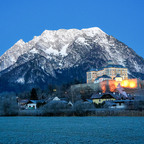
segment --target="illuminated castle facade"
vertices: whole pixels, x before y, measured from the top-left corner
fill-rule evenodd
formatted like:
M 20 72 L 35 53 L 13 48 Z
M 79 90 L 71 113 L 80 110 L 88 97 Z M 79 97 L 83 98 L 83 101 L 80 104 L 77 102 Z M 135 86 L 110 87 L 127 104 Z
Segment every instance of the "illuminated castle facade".
M 120 80 L 118 81 L 127 80 L 128 78 L 128 69 L 124 67 L 121 65 L 115 64 L 111 61 L 108 61 L 108 64 L 104 67 L 100 69 L 96 70 L 98 69 L 91 69 L 91 70 L 87 72 L 87 83 L 95 83 L 100 80 L 103 80 L 101 81 L 106 80 L 114 79 L 116 78 Z

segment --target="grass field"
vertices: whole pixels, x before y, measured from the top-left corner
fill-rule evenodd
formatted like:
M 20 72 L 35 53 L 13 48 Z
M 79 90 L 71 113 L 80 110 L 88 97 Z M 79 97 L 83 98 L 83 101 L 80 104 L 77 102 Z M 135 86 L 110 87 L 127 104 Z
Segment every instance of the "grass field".
M 117 144 L 144 144 L 144 117 L 0 117 L 0 144 L 80 144 Z

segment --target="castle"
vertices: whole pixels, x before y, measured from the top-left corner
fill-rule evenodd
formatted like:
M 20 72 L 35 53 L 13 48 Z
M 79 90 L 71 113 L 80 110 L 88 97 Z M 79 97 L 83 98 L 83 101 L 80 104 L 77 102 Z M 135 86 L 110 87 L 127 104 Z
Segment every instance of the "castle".
M 91 69 L 91 70 L 87 72 L 87 83 L 96 83 L 100 82 L 104 80 L 117 79 L 117 81 L 127 80 L 128 78 L 128 69 L 125 67 L 121 65 L 115 64 L 110 60 L 111 61 L 108 61 L 107 65 L 104 67 L 97 69 Z

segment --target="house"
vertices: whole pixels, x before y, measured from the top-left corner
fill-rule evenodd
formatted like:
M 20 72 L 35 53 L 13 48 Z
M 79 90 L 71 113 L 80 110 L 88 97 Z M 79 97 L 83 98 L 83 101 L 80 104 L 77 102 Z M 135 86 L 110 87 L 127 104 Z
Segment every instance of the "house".
M 45 104 L 45 100 L 29 100 L 29 102 L 27 102 L 26 110 L 27 109 L 36 109 Z
M 114 100 L 116 101 L 112 101 L 114 102 L 110 104 L 109 107 L 109 108 L 113 108 L 124 109 L 126 106 L 124 102 L 124 100 Z
M 18 105 L 20 109 L 25 109 L 27 107 L 27 103 L 30 101 L 27 99 L 19 99 L 18 97 L 17 103 L 18 101 Z
M 134 100 L 117 100 L 113 101 L 110 105 L 109 103 L 109 108 L 113 108 L 111 109 L 115 108 L 120 109 L 131 108 L 131 110 L 134 104 Z
M 93 103 L 100 104 L 106 101 L 112 101 L 116 100 L 116 95 L 112 93 L 100 93 L 98 94 L 93 94 L 91 98 L 93 102 Z
M 58 101 L 64 104 L 66 104 L 70 106 L 73 106 L 72 102 L 68 100 L 68 98 L 63 97 L 65 98 L 60 98 L 56 97 L 51 101 Z
M 63 103 L 68 103 L 67 99 L 65 98 L 60 98 L 56 97 L 51 101 L 59 101 Z
M 104 101 L 105 103 L 106 104 L 108 108 L 114 108 L 121 109 L 128 108 L 132 109 L 132 108 L 134 104 L 134 97 L 132 95 L 128 94 L 126 98 L 124 95 L 123 95 L 117 92 L 112 92 L 114 93 L 105 93 L 93 94 L 91 98 L 93 102 L 94 103 L 98 104 L 102 104 Z
M 94 93 L 91 97 L 91 98 L 93 102 L 94 103 L 98 104 L 102 103 L 106 101 L 110 101 L 121 100 L 133 100 L 134 98 L 135 97 L 129 94 L 127 94 L 127 97 L 122 94 L 118 92 L 112 92 L 114 93 L 110 92 L 105 92 L 107 93 Z
M 110 59 L 105 67 L 102 67 L 98 69 L 92 69 L 87 72 L 87 83 L 94 83 L 95 80 L 100 77 L 104 75 L 106 75 L 110 77 L 112 79 L 116 77 L 118 74 L 122 79 L 123 80 L 128 79 L 128 69 L 125 67 L 121 65 L 113 63 Z
M 116 98 L 115 94 L 109 93 L 101 93 L 97 94 L 93 94 L 91 98 L 93 102 L 93 103 L 100 104 L 106 101 L 112 101 L 116 100 Z

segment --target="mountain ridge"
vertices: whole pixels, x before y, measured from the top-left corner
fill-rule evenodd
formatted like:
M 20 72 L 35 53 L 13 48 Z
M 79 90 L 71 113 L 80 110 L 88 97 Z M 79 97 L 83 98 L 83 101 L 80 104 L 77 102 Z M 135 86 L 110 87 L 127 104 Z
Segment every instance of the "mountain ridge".
M 52 83 L 60 85 L 61 84 L 70 82 L 75 79 L 80 80 L 84 82 L 86 81 L 86 71 L 93 67 L 98 68 L 105 65 L 108 60 L 113 60 L 113 61 L 129 68 L 129 76 L 133 77 L 137 77 L 144 78 L 144 59 L 136 54 L 136 52 L 123 43 L 111 36 L 107 34 L 100 29 L 96 27 L 97 28 L 81 29 L 83 30 L 73 29 L 65 30 L 67 29 L 61 29 L 56 31 L 52 31 L 46 30 L 39 36 L 35 36 L 32 40 L 26 43 L 21 39 L 2 56 L 0 58 L 0 75 L 1 87 L 0 91 L 12 89 L 16 89 L 15 87 L 22 87 L 26 89 L 34 87 L 47 87 L 47 85 Z M 4 89 L 2 85 L 2 82 L 6 85 Z

